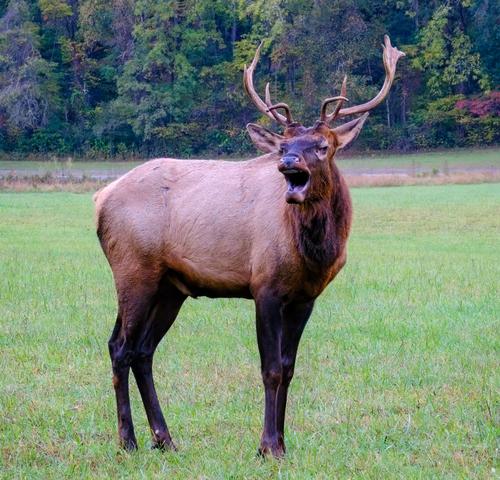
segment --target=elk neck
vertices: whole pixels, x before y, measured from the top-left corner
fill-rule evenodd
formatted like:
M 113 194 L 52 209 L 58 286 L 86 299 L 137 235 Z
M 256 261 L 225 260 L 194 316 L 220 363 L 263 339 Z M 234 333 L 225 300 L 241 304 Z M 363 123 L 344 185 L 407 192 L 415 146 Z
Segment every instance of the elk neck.
M 288 205 L 285 211 L 286 221 L 291 229 L 297 251 L 309 268 L 314 271 L 321 270 L 334 264 L 337 259 L 344 251 L 350 228 L 352 212 L 350 195 L 346 184 L 334 162 L 332 161 L 331 174 L 324 177 L 320 183 L 315 185 L 310 199 L 299 205 Z

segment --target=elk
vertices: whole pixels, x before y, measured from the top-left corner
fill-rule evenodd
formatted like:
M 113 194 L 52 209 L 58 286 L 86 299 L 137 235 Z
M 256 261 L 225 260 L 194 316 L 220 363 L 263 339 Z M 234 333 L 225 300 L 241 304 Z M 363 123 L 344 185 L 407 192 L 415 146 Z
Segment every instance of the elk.
M 281 135 L 256 124 L 248 124 L 247 129 L 255 146 L 266 154 L 247 161 L 182 160 L 167 158 L 154 159 L 135 168 L 95 194 L 97 234 L 112 271 L 117 293 L 118 313 L 109 344 L 117 409 L 120 445 L 126 449 L 137 449 L 129 398 L 129 373 L 132 368 L 152 433 L 153 448 L 176 449 L 161 410 L 153 380 L 152 363 L 155 349 L 174 321 L 187 297 L 235 297 L 253 299 L 256 307 L 256 327 L 265 402 L 264 422 L 259 451 L 262 456 L 282 457 L 285 453 L 284 430 L 287 393 L 293 375 L 299 341 L 317 298 L 345 264 L 352 209 L 348 188 L 335 163 L 335 154 L 355 139 L 366 120 L 369 112 L 385 99 L 394 80 L 397 61 L 403 55 L 385 35 L 383 54 L 386 78 L 380 91 L 371 101 L 345 109 L 346 81 L 344 77 L 340 95 L 323 100 L 318 121 L 309 129 L 294 121 L 289 106 L 284 103 L 272 104 L 267 83 L 264 100 L 257 94 L 253 84 L 253 73 L 259 58 L 261 45 L 257 49 L 252 62 L 244 71 L 244 87 L 258 110 L 285 128 Z M 334 120 L 354 114 L 364 114 L 335 128 L 331 126 Z M 336 107 L 328 114 L 328 106 L 333 103 Z

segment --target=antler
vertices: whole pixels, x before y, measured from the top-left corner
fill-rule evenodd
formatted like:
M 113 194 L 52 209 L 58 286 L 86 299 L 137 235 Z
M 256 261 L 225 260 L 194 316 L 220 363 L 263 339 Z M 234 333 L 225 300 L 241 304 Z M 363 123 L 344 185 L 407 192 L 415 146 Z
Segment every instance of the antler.
M 347 108 L 341 108 L 343 101 L 341 98 L 334 112 L 330 115 L 326 115 L 326 106 L 333 101 L 338 100 L 339 96 L 332 99 L 326 99 L 323 103 L 321 110 L 321 120 L 329 123 L 336 118 L 341 118 L 350 115 L 363 113 L 373 109 L 381 103 L 386 97 L 389 92 L 395 77 L 396 66 L 399 59 L 405 55 L 405 53 L 392 46 L 389 36 L 385 34 L 383 49 L 383 60 L 386 74 L 383 86 L 377 95 L 369 101 L 363 104 Z M 341 96 L 345 97 L 346 91 L 346 77 L 344 77 L 341 92 Z
M 326 123 L 330 123 L 337 117 L 340 110 L 344 102 L 349 100 L 345 97 L 346 93 L 347 76 L 344 77 L 341 88 L 340 96 L 333 97 L 325 99 L 323 102 L 321 109 L 320 121 L 322 121 Z M 334 111 L 331 114 L 327 115 L 327 107 L 330 103 L 338 101 Z
M 270 94 L 270 85 L 268 81 L 265 90 L 265 102 L 267 106 L 267 111 L 271 112 L 277 122 L 281 123 L 279 118 L 284 118 L 275 111 L 275 110 L 280 108 L 285 110 L 286 120 L 286 125 L 290 125 L 293 121 L 290 108 L 286 103 L 281 102 L 273 105 L 271 101 Z
M 253 83 L 253 73 L 260 57 L 260 52 L 263 42 L 261 42 L 256 51 L 254 58 L 249 67 L 245 65 L 243 79 L 244 87 L 247 93 L 259 110 L 260 111 L 272 120 L 276 121 L 285 127 L 293 123 L 293 120 L 289 106 L 284 103 L 278 103 L 273 105 L 270 98 L 269 83 L 266 86 L 266 102 L 263 101 L 256 92 Z M 285 110 L 286 117 L 275 110 L 280 108 Z

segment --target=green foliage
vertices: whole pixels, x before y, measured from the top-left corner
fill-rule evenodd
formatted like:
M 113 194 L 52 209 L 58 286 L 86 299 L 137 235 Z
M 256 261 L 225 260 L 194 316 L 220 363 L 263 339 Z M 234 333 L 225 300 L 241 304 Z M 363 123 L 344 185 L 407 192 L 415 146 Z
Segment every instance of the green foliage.
M 111 156 L 125 150 L 143 155 L 166 155 L 233 154 L 253 151 L 243 130 L 246 123 L 257 120 L 270 124 L 248 101 L 241 85 L 242 65 L 251 61 L 257 45 L 263 39 L 262 57 L 255 78 L 256 89 L 263 94 L 266 81 L 270 81 L 272 100 L 291 104 L 295 117 L 307 124 L 315 122 L 322 99 L 338 93 L 344 74 L 348 74 L 348 96 L 352 104 L 365 101 L 375 95 L 384 77 L 379 44 L 384 33 L 392 34 L 393 42 L 409 54 L 400 64 L 398 79 L 385 106 L 375 110 L 356 145 L 360 149 L 407 149 L 455 144 L 496 143 L 495 117 L 477 119 L 466 112 L 457 113 L 451 98 L 457 94 L 470 99 L 494 89 L 500 80 L 497 54 L 492 46 L 499 33 L 497 2 L 466 0 L 419 2 L 412 0 L 211 0 L 113 0 L 13 0 L 0 3 L 0 149 L 9 151 L 66 152 Z
M 419 41 L 420 53 L 414 58 L 413 63 L 416 68 L 425 72 L 426 82 L 431 94 L 436 95 L 449 94 L 457 90 L 458 86 L 463 93 L 468 81 L 475 81 L 483 91 L 490 90 L 490 81 L 482 67 L 479 53 L 473 51 L 471 39 L 457 22 L 453 22 L 453 8 L 447 4 L 437 8 L 428 24 L 421 32 Z M 460 4 L 463 8 L 469 7 L 472 3 L 468 1 Z
M 457 101 L 463 98 L 460 94 L 442 98 L 429 103 L 427 109 L 417 113 L 413 117 L 415 131 L 409 140 L 413 143 L 413 147 L 417 149 L 421 148 L 442 147 L 468 147 L 476 145 L 491 145 L 500 142 L 500 119 L 494 116 L 474 117 L 465 111 L 456 108 Z
M 59 90 L 54 71 L 55 64 L 42 58 L 39 48 L 40 40 L 37 25 L 31 21 L 29 8 L 27 2 L 11 0 L 4 16 L 0 21 L 0 115 L 4 120 L 3 131 L 6 136 L 15 138 L 34 132 L 39 128 L 45 128 L 52 115 L 59 109 Z
M 53 20 L 51 21 L 59 20 L 63 19 L 72 15 L 72 11 L 66 0 L 39 0 L 39 5 L 40 11 L 45 21 Z

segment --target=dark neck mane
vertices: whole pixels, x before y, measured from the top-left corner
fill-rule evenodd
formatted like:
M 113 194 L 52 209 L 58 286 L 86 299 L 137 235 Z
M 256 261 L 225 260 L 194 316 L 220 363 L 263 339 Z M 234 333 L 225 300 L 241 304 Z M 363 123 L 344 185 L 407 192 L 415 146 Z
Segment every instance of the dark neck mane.
M 343 252 L 350 229 L 352 207 L 349 192 L 344 180 L 337 168 L 332 161 L 332 177 L 323 185 L 321 194 L 312 201 L 308 201 L 301 205 L 295 205 L 287 209 L 290 223 L 293 230 L 297 249 L 309 268 L 316 270 L 331 266 Z

